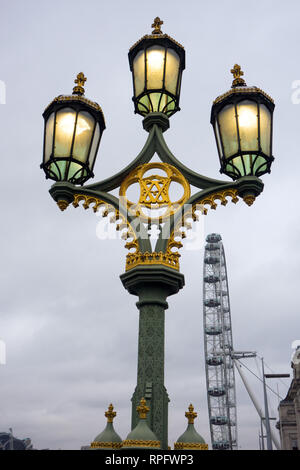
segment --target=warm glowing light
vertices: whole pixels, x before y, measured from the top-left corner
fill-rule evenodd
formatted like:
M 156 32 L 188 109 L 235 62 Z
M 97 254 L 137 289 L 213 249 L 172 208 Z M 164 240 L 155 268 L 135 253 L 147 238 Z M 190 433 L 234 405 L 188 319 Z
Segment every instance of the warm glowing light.
M 248 128 L 252 128 L 257 127 L 257 116 L 253 109 L 249 109 L 249 107 L 245 106 L 241 106 L 238 111 L 239 126 L 241 127 Z
M 70 113 L 66 113 L 59 121 L 59 126 L 61 131 L 65 134 L 69 135 L 73 134 L 74 130 L 75 118 L 74 114 Z M 85 130 L 90 130 L 90 127 L 86 120 L 81 117 L 82 118 L 77 121 L 76 130 L 76 134 L 78 135 L 82 134 Z
M 149 70 L 153 71 L 157 71 L 163 69 L 164 59 L 164 52 L 160 50 L 150 50 L 149 52 L 148 50 L 147 58 Z

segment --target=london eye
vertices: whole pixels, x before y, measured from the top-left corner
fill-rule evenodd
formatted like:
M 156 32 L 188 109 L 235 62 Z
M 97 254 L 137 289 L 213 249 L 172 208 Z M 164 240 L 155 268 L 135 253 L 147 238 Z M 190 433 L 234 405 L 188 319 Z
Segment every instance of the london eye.
M 203 298 L 204 340 L 207 393 L 209 420 L 212 448 L 216 450 L 237 450 L 237 429 L 236 396 L 233 353 L 232 328 L 225 254 L 220 234 L 211 233 L 207 236 L 204 257 Z

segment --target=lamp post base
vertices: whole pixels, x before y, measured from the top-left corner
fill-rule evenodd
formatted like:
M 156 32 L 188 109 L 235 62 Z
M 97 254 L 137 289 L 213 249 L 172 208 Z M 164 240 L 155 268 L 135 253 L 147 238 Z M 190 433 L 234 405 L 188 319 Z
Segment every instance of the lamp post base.
M 119 277 L 128 292 L 139 297 L 137 304 L 140 313 L 139 324 L 138 362 L 137 383 L 132 399 L 132 429 L 136 426 L 138 419 L 136 408 L 140 401 L 144 396 L 150 409 L 147 420 L 149 426 L 160 441 L 162 449 L 168 449 L 168 406 L 169 398 L 164 383 L 164 339 L 165 311 L 168 307 L 167 297 L 176 293 L 184 286 L 184 276 L 176 270 L 159 265 L 137 266 Z

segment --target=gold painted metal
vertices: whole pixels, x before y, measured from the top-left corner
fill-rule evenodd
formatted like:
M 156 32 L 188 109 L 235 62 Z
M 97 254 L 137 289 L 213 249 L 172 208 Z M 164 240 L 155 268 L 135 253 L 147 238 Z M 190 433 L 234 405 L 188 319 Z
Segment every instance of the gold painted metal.
M 141 405 L 137 406 L 137 410 L 140 419 L 145 419 L 147 418 L 147 414 L 150 410 L 150 408 L 146 405 L 146 401 L 144 397 L 140 400 L 140 404 Z
M 69 202 L 65 200 L 61 200 L 57 201 L 57 204 L 61 211 L 63 211 L 69 206 Z
M 255 200 L 257 198 L 253 195 L 247 195 L 243 197 L 244 202 L 249 206 L 251 206 Z
M 113 423 L 113 419 L 114 419 L 117 413 L 114 410 L 113 412 L 114 408 L 112 404 L 110 404 L 108 408 L 108 411 L 105 412 L 105 417 L 107 418 L 107 422 L 109 423 Z
M 162 34 L 161 27 L 162 23 L 163 25 L 163 21 L 161 21 L 159 17 L 156 17 L 154 20 L 153 24 L 150 26 L 155 29 L 152 32 L 153 35 L 157 35 L 157 34 L 161 35 Z
M 102 448 L 109 449 L 121 449 L 122 447 L 122 442 L 92 442 L 90 447 L 94 449 L 97 448 L 99 448 L 104 449 Z
M 160 162 L 155 162 L 141 165 L 134 169 L 123 181 L 120 187 L 120 196 L 124 201 L 130 213 L 138 217 L 145 222 L 152 222 L 156 221 L 160 223 L 175 213 L 190 197 L 190 186 L 188 182 L 178 169 L 169 164 Z M 175 202 L 170 200 L 169 189 L 172 182 L 180 184 L 183 188 L 183 196 Z M 137 182 L 140 187 L 140 194 L 138 202 L 134 203 L 127 198 L 126 194 L 129 187 Z M 158 216 L 152 216 L 144 213 L 143 208 L 152 209 L 157 209 L 166 208 L 165 212 Z M 143 177 L 146 172 L 155 168 L 162 170 L 166 173 L 166 177 L 154 174 L 147 177 Z
M 208 444 L 196 443 L 187 443 L 175 442 L 174 445 L 174 449 L 177 450 L 208 450 Z
M 185 211 L 184 212 L 181 218 L 176 225 L 169 239 L 167 247 L 167 253 L 171 253 L 178 256 L 177 261 L 177 266 L 178 267 L 174 268 L 179 270 L 179 258 L 180 254 L 171 250 L 175 247 L 179 249 L 183 246 L 181 242 L 174 239 L 178 238 L 183 239 L 187 237 L 183 228 L 189 229 L 191 226 L 187 219 L 191 219 L 196 222 L 199 218 L 196 211 L 200 211 L 203 215 L 207 215 L 208 210 L 204 205 L 209 205 L 211 209 L 215 210 L 218 206 L 215 201 L 220 199 L 221 205 L 225 206 L 228 202 L 227 197 L 231 197 L 231 202 L 237 203 L 239 199 L 237 195 L 237 189 L 230 188 L 232 189 L 226 189 L 222 191 L 218 191 L 208 196 L 201 198 Z
M 188 424 L 194 424 L 194 419 L 197 418 L 197 414 L 194 410 L 194 408 L 192 404 L 190 404 L 187 412 L 185 412 L 185 416 L 188 420 Z
M 103 112 L 99 104 L 88 99 L 84 96 L 78 95 L 60 95 L 55 98 L 52 101 L 45 109 L 45 111 L 49 108 L 52 103 L 57 102 L 66 102 L 73 101 L 71 102 L 78 101 L 83 102 L 96 110 L 101 112 L 104 118 Z
M 255 93 L 259 93 L 263 95 L 274 104 L 274 100 L 266 93 L 261 89 L 257 87 L 249 87 L 243 86 L 245 87 L 238 87 L 238 86 L 230 89 L 230 90 L 223 94 L 219 96 L 214 100 L 213 104 L 219 103 L 229 96 L 236 93 L 250 93 L 248 94 Z
M 120 220 L 122 221 L 116 225 L 116 230 L 119 231 L 123 230 L 121 238 L 125 240 L 132 239 L 126 243 L 125 248 L 129 250 L 133 249 L 138 253 L 139 249 L 137 238 L 135 232 L 126 218 L 120 211 L 116 209 L 111 205 L 105 202 L 98 198 L 92 196 L 88 196 L 81 194 L 74 194 L 73 207 L 78 207 L 80 202 L 84 201 L 83 205 L 84 209 L 89 209 L 90 205 L 93 204 L 93 210 L 96 214 L 99 208 L 103 207 L 102 217 L 107 217 L 111 213 L 113 214 L 109 220 L 110 224 Z M 132 252 L 129 254 L 135 254 Z
M 242 78 L 241 78 L 244 74 L 245 73 L 241 70 L 241 66 L 237 64 L 236 63 L 232 69 L 231 68 L 231 72 L 233 75 L 234 79 L 232 83 L 232 87 L 242 86 L 246 86 L 246 83 L 244 79 Z
M 84 87 L 85 83 L 87 79 L 84 75 L 83 72 L 80 72 L 77 76 L 77 77 L 74 81 L 74 82 L 76 85 L 73 89 L 73 94 L 84 95 L 85 92 Z
M 124 441 L 123 442 L 123 447 L 129 447 L 154 448 L 161 448 L 160 441 L 156 441 L 132 440 L 126 440 Z

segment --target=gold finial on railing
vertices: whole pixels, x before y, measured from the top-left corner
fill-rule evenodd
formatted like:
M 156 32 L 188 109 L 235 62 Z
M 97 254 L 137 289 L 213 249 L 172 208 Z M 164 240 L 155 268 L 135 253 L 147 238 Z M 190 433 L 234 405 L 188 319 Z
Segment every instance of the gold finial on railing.
M 85 92 L 84 87 L 87 78 L 85 77 L 83 72 L 80 72 L 77 76 L 77 77 L 74 81 L 74 82 L 76 85 L 73 89 L 73 94 L 84 95 Z
M 232 69 L 231 68 L 231 72 L 233 75 L 234 79 L 232 83 L 232 87 L 242 86 L 246 86 L 246 83 L 244 79 L 242 78 L 241 78 L 244 74 L 245 73 L 241 70 L 241 66 L 237 64 L 236 63 Z
M 197 414 L 198 413 L 194 412 L 194 408 L 192 404 L 190 404 L 188 410 L 189 408 L 189 411 L 185 413 L 185 417 L 188 418 L 188 424 L 194 424 L 194 420 L 197 416 Z
M 163 25 L 163 21 L 161 21 L 159 17 L 156 17 L 154 20 L 153 24 L 150 26 L 155 29 L 152 32 L 152 34 L 156 35 L 157 34 L 162 34 L 161 27 L 162 23 Z
M 137 411 L 139 414 L 140 419 L 146 419 L 147 417 L 147 413 L 148 413 L 150 409 L 147 405 L 146 407 L 146 401 L 143 397 L 140 401 L 140 405 L 137 407 Z
M 112 404 L 110 404 L 108 408 L 108 411 L 105 412 L 105 417 L 107 418 L 107 422 L 110 423 L 112 423 L 117 413 L 114 411 L 113 410 L 114 408 Z

